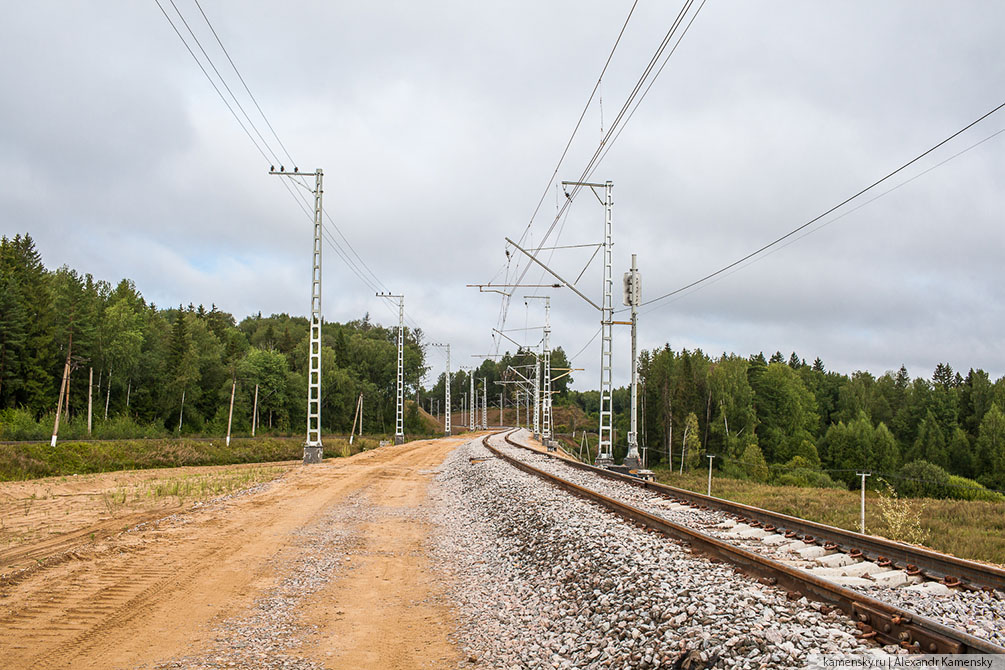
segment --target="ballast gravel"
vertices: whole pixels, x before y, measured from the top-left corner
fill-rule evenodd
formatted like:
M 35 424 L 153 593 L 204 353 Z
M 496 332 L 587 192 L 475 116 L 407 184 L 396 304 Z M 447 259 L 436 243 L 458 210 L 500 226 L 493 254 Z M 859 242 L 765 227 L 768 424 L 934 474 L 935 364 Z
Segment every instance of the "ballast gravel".
M 692 508 L 680 508 L 658 493 L 622 482 L 597 476 L 589 472 L 564 464 L 561 460 L 508 445 L 501 439 L 496 439 L 492 445 L 509 455 L 542 470 L 620 501 L 625 502 L 675 523 L 692 528 L 758 553 L 793 564 L 795 556 L 784 552 L 780 547 L 763 543 L 756 539 L 744 539 L 733 537 L 723 525 L 729 518 L 726 514 L 713 510 L 700 510 Z M 898 587 L 886 587 L 878 585 L 847 586 L 879 600 L 890 603 L 1001 646 L 1005 646 L 1005 593 L 997 591 L 966 591 L 958 588 L 945 595 L 931 594 Z M 519 431 L 513 440 L 525 444 L 526 431 Z M 810 567 L 807 561 L 798 567 Z
M 515 669 L 576 668 L 668 668 L 684 656 L 696 668 L 802 668 L 809 653 L 869 653 L 880 649 L 859 641 L 849 620 L 837 612 L 823 614 L 815 603 L 788 599 L 783 590 L 764 586 L 724 565 L 692 554 L 684 545 L 630 524 L 598 506 L 584 502 L 496 458 L 476 440 L 455 449 L 443 464 L 431 490 L 437 531 L 434 550 L 447 577 L 447 587 L 458 608 L 459 627 L 454 639 L 465 651 L 467 667 Z

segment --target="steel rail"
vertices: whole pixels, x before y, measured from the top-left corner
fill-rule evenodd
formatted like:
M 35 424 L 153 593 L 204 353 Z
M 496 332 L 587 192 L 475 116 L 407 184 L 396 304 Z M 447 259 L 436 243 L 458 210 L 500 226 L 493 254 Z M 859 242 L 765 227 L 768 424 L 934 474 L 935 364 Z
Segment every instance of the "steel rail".
M 502 433 L 495 433 L 482 438 L 483 445 L 495 456 L 523 471 L 538 477 L 575 495 L 597 504 L 633 522 L 689 544 L 693 550 L 734 565 L 739 571 L 758 578 L 763 584 L 785 588 L 792 599 L 806 597 L 842 611 L 854 620 L 860 636 L 866 639 L 876 638 L 886 644 L 895 644 L 922 653 L 957 654 L 1005 654 L 1005 648 L 954 629 L 935 621 L 846 588 L 807 572 L 784 564 L 680 525 L 543 471 L 504 453 L 490 444 L 489 438 Z
M 603 477 L 648 489 L 695 507 L 728 513 L 747 523 L 789 535 L 794 540 L 802 540 L 808 544 L 824 545 L 894 569 L 902 568 L 915 575 L 942 582 L 948 585 L 969 588 L 987 588 L 1005 591 L 1005 569 L 943 554 L 929 549 L 901 543 L 718 498 L 677 488 L 583 463 L 577 460 L 560 459 L 567 465 L 588 471 Z M 548 456 L 552 455 L 515 442 L 506 434 L 505 439 L 510 445 Z

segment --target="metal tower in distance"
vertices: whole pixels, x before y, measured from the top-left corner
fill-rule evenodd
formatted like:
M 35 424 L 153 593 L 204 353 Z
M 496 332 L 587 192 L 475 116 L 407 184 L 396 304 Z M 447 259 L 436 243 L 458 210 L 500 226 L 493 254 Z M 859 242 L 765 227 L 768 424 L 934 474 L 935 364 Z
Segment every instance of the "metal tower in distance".
M 434 343 L 429 346 L 442 347 L 446 349 L 445 395 L 445 413 L 444 432 L 445 436 L 450 436 L 452 432 L 451 419 L 451 381 L 450 358 L 450 344 L 443 344 Z
M 541 359 L 542 369 L 541 388 L 539 395 L 540 409 L 541 415 L 539 427 L 535 427 L 535 432 L 540 429 L 540 438 L 545 446 L 550 449 L 553 435 L 552 406 L 552 383 L 550 360 L 550 296 L 523 296 L 527 299 L 543 299 L 545 303 L 545 323 L 543 332 L 542 353 Z
M 637 324 L 638 318 L 638 306 L 641 302 L 641 280 L 637 265 L 637 255 L 632 253 L 632 262 L 631 271 L 624 274 L 624 303 L 631 307 L 631 356 L 630 428 L 628 435 L 628 452 L 623 464 L 631 469 L 638 469 L 641 465 L 638 447 L 638 414 L 637 410 L 638 392 Z
M 387 293 L 376 293 L 377 297 L 392 299 L 397 299 L 399 308 L 399 321 L 397 343 L 397 375 L 396 402 L 395 445 L 404 444 L 403 418 L 403 354 L 404 332 L 404 296 Z
M 601 338 L 602 342 L 598 456 L 595 463 L 600 466 L 613 465 L 613 454 L 612 361 L 613 291 L 612 268 L 612 218 L 613 200 L 612 196 L 613 184 L 610 180 L 605 185 L 605 230 L 603 246 L 604 261 L 603 298 L 601 313 Z
M 314 173 L 316 184 L 313 192 L 315 198 L 312 285 L 307 412 L 307 427 L 303 458 L 304 464 L 319 463 L 323 457 L 323 448 L 320 423 L 321 403 L 321 285 L 322 263 L 322 226 L 323 222 L 322 195 L 323 170 L 317 168 Z M 288 172 L 281 166 L 279 172 L 271 167 L 270 174 L 300 179 L 310 173 Z

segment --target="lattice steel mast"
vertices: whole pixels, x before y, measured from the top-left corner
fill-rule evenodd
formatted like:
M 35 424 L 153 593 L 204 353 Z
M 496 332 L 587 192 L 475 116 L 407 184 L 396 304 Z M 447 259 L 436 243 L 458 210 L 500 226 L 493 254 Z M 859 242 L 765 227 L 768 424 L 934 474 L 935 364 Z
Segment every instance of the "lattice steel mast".
M 404 317 L 404 296 L 381 292 L 375 295 L 379 297 L 398 300 L 399 312 L 399 321 L 397 343 L 397 370 L 395 440 L 395 445 L 404 443 L 403 418 L 403 401 L 404 397 L 403 374 Z
M 606 197 L 601 201 L 605 210 L 604 238 L 601 245 L 604 253 L 603 299 L 601 306 L 594 302 L 583 293 L 540 260 L 532 253 L 524 249 L 509 238 L 505 238 L 507 242 L 549 273 L 556 279 L 588 303 L 601 312 L 601 371 L 598 456 L 595 463 L 602 466 L 613 465 L 612 357 L 613 298 L 612 261 L 612 238 L 613 182 L 598 183 L 562 181 L 563 186 L 589 187 L 595 193 L 597 188 L 604 188 Z
M 535 354 L 534 383 L 533 382 L 534 398 L 533 435 L 535 439 L 541 439 L 541 430 L 540 425 L 541 421 L 541 384 L 540 380 L 541 374 L 541 358 Z
M 304 464 L 317 463 L 323 459 L 323 448 L 320 423 L 321 405 L 321 291 L 322 269 L 322 236 L 323 214 L 322 204 L 323 188 L 323 171 L 317 168 L 314 173 L 316 182 L 314 193 L 315 198 L 311 312 L 307 409 L 307 428 L 303 459 Z M 270 167 L 270 174 L 301 179 L 310 173 L 288 172 L 281 166 L 279 172 Z
M 640 276 L 637 266 L 637 255 L 632 253 L 632 260 L 631 271 L 624 274 L 624 304 L 631 306 L 631 356 L 630 421 L 630 429 L 628 435 L 628 452 L 623 464 L 632 469 L 637 469 L 641 465 L 639 456 L 638 443 L 638 377 L 637 334 L 638 306 L 641 301 L 641 283 Z
M 612 328 L 613 316 L 612 243 L 612 218 L 613 200 L 612 196 L 613 184 L 610 180 L 604 184 L 605 190 L 605 230 L 603 246 L 604 261 L 603 298 L 601 313 L 601 376 L 598 455 L 595 463 L 600 466 L 613 464 L 612 391 Z
M 430 346 L 441 347 L 446 348 L 445 394 L 445 415 L 444 434 L 449 437 L 452 431 L 451 420 L 451 381 L 450 358 L 450 344 L 442 344 L 434 343 Z
M 487 404 L 487 377 L 483 377 L 482 402 L 482 429 L 488 429 Z
M 543 377 L 540 383 L 543 387 L 535 401 L 540 403 L 541 418 L 539 426 L 535 426 L 535 434 L 540 430 L 540 437 L 545 446 L 549 446 L 553 435 L 552 408 L 552 384 L 550 358 L 550 296 L 523 296 L 527 299 L 543 299 L 545 303 L 545 320 L 543 340 L 542 344 L 543 348 L 541 364 Z

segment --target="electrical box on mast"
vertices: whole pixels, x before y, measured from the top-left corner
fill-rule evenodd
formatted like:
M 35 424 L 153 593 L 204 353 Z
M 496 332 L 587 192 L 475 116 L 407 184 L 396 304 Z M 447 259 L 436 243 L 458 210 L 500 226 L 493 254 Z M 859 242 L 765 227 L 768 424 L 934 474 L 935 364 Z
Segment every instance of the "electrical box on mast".
M 639 270 L 633 270 L 623 274 L 623 304 L 626 306 L 639 306 L 641 303 L 641 280 Z

